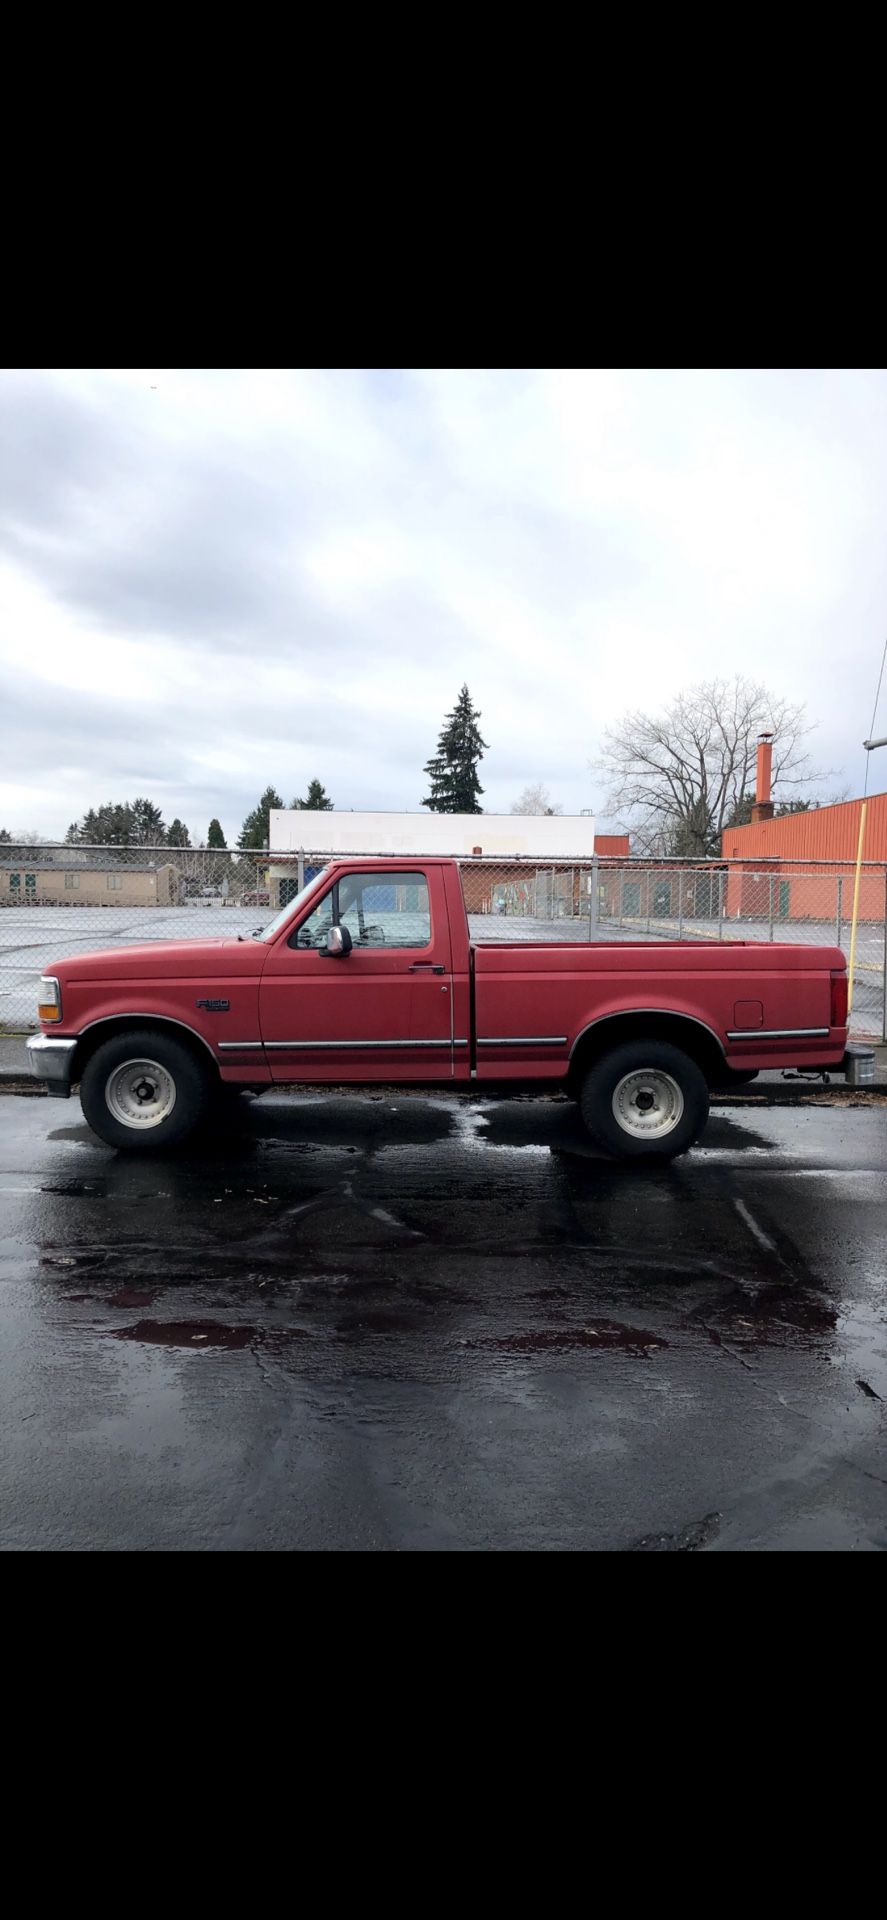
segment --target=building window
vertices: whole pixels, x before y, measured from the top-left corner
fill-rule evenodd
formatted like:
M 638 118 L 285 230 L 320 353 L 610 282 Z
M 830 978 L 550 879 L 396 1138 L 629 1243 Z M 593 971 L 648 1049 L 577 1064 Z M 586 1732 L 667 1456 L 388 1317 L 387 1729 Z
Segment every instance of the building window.
M 65 873 L 65 888 L 69 890 L 72 889 L 79 889 L 80 885 L 80 875 L 75 873 Z
M 11 873 L 9 879 L 9 885 L 11 890 L 19 890 L 21 886 L 21 875 L 17 873 Z
M 25 885 L 26 891 L 36 891 L 36 874 L 30 873 L 25 875 Z
M 107 877 L 107 888 L 110 890 L 118 890 L 122 889 L 123 881 L 123 876 L 120 874 L 109 874 Z

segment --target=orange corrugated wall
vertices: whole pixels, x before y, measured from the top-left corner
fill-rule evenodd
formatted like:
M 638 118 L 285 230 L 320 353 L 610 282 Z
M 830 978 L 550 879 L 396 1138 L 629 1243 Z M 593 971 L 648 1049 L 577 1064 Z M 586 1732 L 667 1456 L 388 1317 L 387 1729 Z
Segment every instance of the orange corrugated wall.
M 778 859 L 798 861 L 856 860 L 861 800 L 857 799 L 744 827 L 729 829 L 722 835 L 722 856 L 731 859 Z M 886 791 L 869 797 L 863 858 L 867 861 L 887 861 L 887 795 Z

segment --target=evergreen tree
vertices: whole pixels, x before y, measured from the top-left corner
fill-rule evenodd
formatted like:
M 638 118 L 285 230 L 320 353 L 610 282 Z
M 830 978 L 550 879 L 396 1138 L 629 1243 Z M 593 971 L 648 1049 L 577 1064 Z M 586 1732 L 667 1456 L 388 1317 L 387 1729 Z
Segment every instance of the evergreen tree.
M 270 831 L 270 810 L 284 808 L 283 800 L 273 787 L 268 786 L 256 806 L 245 818 L 238 841 L 238 847 L 242 849 L 267 849 L 269 845 Z
M 171 824 L 167 836 L 167 846 L 187 848 L 191 846 L 190 836 L 186 824 L 176 817 Z
M 481 737 L 478 723 L 482 715 L 473 708 L 467 685 L 463 684 L 456 706 L 446 719 L 440 734 L 437 751 L 423 769 L 429 776 L 431 792 L 421 803 L 434 812 L 479 814 L 483 811 L 478 802 L 483 790 L 477 778 L 477 766 L 488 744 Z
M 134 844 L 146 846 L 158 846 L 166 843 L 166 830 L 160 809 L 145 798 L 136 798 L 132 804 L 132 825 Z
M 141 846 L 158 846 L 166 843 L 166 831 L 160 809 L 144 797 L 130 803 L 105 803 L 97 809 L 89 809 L 80 822 L 72 823 L 66 835 L 67 844 Z
M 334 804 L 319 780 L 313 779 L 309 784 L 305 799 L 295 798 L 291 804 L 291 810 L 308 810 L 325 811 L 334 809 Z
M 213 818 L 209 824 L 207 836 L 207 847 L 217 849 L 226 849 L 227 843 L 218 818 Z
M 8 830 L 2 829 L 0 832 L 0 843 L 5 844 L 12 844 L 12 837 Z

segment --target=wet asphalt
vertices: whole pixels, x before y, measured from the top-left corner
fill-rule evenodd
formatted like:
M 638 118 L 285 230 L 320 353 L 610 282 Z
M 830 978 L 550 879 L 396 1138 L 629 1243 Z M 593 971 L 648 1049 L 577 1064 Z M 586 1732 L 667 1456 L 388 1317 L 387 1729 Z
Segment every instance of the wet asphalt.
M 556 1100 L 458 1103 L 416 1095 L 267 1096 L 175 1157 L 129 1158 L 102 1147 L 83 1124 L 78 1103 L 12 1094 L 0 1097 L 0 1545 L 6 1549 L 391 1550 L 887 1550 L 887 1103 L 844 1095 L 833 1105 L 717 1107 L 700 1147 L 667 1168 L 612 1165 L 591 1151 L 572 1106 Z

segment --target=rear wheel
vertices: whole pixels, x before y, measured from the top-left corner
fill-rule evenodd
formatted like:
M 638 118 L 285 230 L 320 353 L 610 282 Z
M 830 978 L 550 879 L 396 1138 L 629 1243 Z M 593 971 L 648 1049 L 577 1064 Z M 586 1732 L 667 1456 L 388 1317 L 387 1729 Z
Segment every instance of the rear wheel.
M 211 1098 L 210 1072 L 176 1039 L 153 1029 L 135 1030 L 114 1035 L 95 1050 L 83 1070 L 80 1081 L 81 1107 L 90 1126 L 107 1144 L 124 1151 L 155 1150 L 177 1144 L 186 1138 L 203 1119 Z
M 597 1144 L 614 1156 L 671 1158 L 685 1151 L 698 1137 L 708 1117 L 710 1092 L 704 1075 L 696 1062 L 670 1042 L 634 1040 L 603 1054 L 587 1071 L 578 1100 L 586 1128 Z

